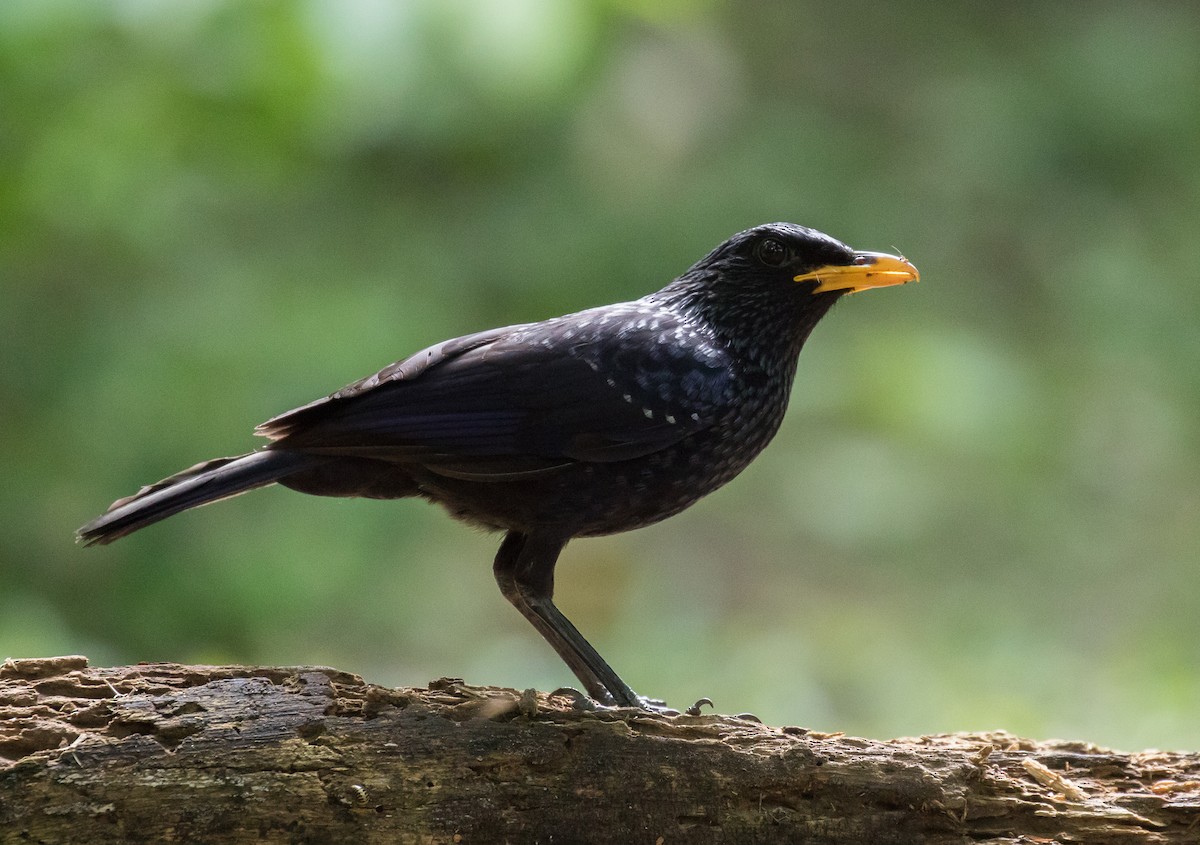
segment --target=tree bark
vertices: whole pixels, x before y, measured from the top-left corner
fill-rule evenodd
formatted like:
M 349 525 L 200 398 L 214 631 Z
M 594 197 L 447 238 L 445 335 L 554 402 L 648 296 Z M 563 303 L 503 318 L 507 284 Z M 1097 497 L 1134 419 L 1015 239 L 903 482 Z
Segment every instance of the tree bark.
M 386 689 L 332 668 L 153 665 L 90 669 L 83 657 L 6 661 L 0 668 L 0 843 L 139 842 L 663 843 L 800 842 L 825 843 L 1200 843 L 1200 755 L 1179 753 L 1118 754 L 1085 743 L 1035 742 L 999 732 L 878 741 L 761 725 L 753 718 L 579 709 L 570 697 L 466 685 L 450 678 L 431 683 L 429 689 Z

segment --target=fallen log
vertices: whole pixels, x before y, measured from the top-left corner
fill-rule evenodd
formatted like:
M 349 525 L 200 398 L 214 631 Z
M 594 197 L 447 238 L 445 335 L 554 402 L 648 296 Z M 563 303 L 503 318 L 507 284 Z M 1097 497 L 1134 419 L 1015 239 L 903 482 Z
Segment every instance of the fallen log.
M 1036 742 L 1001 732 L 952 734 L 880 741 L 760 724 L 751 717 L 655 714 L 631 709 L 582 710 L 570 696 L 467 685 L 456 679 L 435 680 L 427 689 L 389 689 L 367 683 L 356 675 L 321 667 L 194 666 L 163 663 L 93 669 L 81 656 L 7 661 L 0 665 L 0 842 L 159 842 L 666 843 L 769 842 L 792 843 L 1200 843 L 1200 753 L 1118 753 L 1079 742 Z

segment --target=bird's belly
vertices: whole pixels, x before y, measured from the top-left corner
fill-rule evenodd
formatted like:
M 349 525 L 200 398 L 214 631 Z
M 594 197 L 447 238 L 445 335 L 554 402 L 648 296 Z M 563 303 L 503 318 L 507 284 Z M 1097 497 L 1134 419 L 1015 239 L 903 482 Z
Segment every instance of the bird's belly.
M 651 524 L 677 514 L 739 474 L 769 442 L 778 425 L 777 419 L 770 424 L 710 431 L 690 437 L 667 449 L 628 461 L 572 463 L 556 471 L 527 479 L 484 482 L 444 478 L 425 471 L 419 478 L 424 495 L 468 522 L 505 530 L 558 526 L 566 536 L 590 536 L 622 532 Z

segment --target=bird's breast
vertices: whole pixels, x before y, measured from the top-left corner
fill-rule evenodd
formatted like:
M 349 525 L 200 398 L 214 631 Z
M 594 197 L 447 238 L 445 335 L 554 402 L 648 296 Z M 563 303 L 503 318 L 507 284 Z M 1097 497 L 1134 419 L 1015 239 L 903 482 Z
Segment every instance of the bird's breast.
M 688 435 L 673 444 L 648 455 L 621 461 L 583 461 L 571 463 L 556 471 L 525 479 L 497 482 L 472 482 L 429 476 L 423 480 L 427 495 L 468 521 L 504 529 L 529 529 L 537 526 L 558 525 L 567 536 L 601 535 L 621 532 L 652 524 L 678 513 L 733 479 L 766 447 L 778 429 L 786 407 L 786 396 L 765 387 L 749 392 L 719 415 L 710 427 Z

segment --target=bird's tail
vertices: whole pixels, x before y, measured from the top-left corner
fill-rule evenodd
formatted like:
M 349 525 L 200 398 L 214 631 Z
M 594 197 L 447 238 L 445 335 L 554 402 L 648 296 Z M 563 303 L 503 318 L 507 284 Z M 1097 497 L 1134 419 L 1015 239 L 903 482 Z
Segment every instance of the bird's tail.
M 311 467 L 323 459 L 285 451 L 266 449 L 235 457 L 215 459 L 202 463 L 141 489 L 137 494 L 115 501 L 104 514 L 77 530 L 77 540 L 85 545 L 106 544 L 149 525 L 185 510 L 237 495 L 272 483 L 295 472 Z

